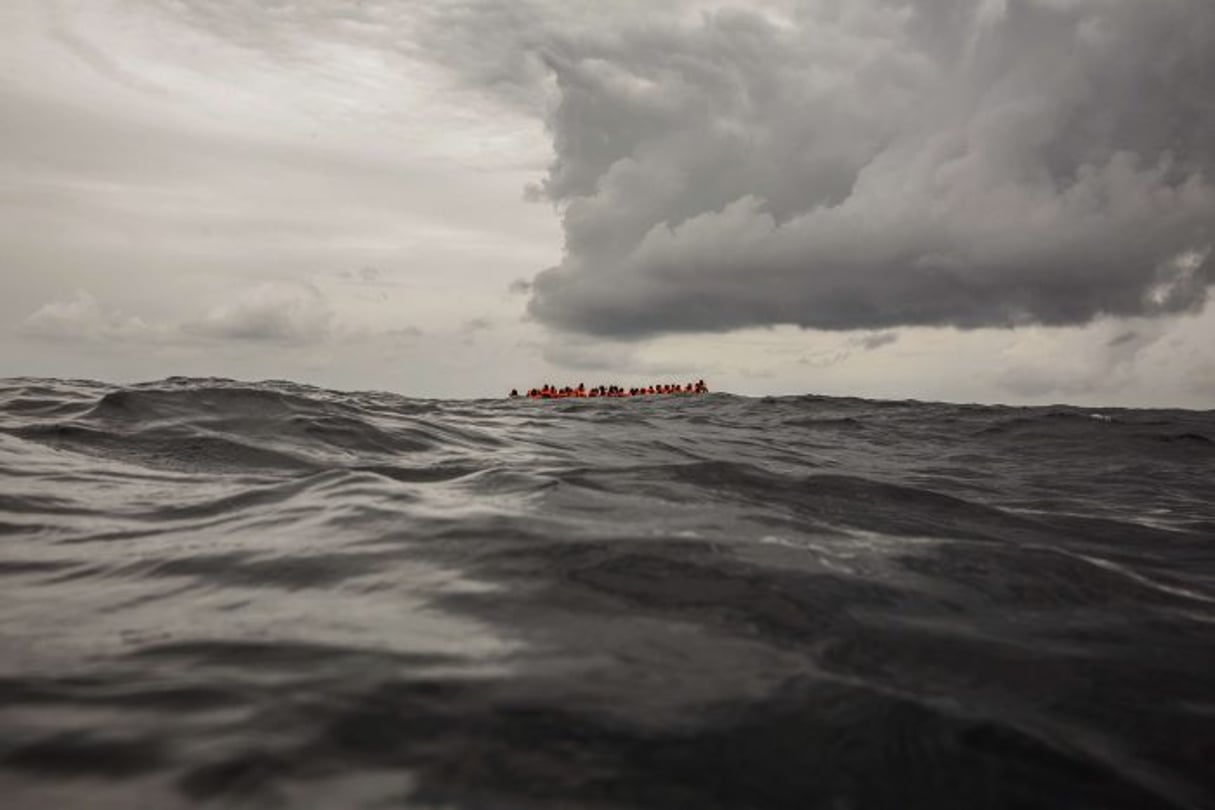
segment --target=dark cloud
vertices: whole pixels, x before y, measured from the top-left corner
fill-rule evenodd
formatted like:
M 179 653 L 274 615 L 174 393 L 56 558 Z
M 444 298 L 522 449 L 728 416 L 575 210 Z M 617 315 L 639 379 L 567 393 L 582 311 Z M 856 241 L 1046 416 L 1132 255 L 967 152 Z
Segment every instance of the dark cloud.
M 389 330 L 384 334 L 396 340 L 409 341 L 422 337 L 425 333 L 421 329 L 412 326 L 408 326 Z
M 854 344 L 868 351 L 872 351 L 894 343 L 898 340 L 899 336 L 897 332 L 889 331 L 866 334 L 859 337 L 854 340 Z
M 448 17 L 442 46 L 465 79 L 518 99 L 550 77 L 548 117 L 556 157 L 540 189 L 562 212 L 566 257 L 535 278 L 528 310 L 540 321 L 562 330 L 625 337 L 785 323 L 823 329 L 882 329 L 909 325 L 996 326 L 1081 324 L 1101 316 L 1148 316 L 1198 310 L 1215 275 L 1215 187 L 1215 6 L 1207 0 L 1126 3 L 1103 0 L 869 0 L 847 3 L 806 0 L 781 17 L 751 7 L 694 15 L 603 15 L 583 24 L 533 3 L 465 2 Z
M 479 316 L 464 321 L 461 327 L 460 331 L 465 334 L 469 334 L 489 330 L 493 325 L 491 319 L 483 316 Z

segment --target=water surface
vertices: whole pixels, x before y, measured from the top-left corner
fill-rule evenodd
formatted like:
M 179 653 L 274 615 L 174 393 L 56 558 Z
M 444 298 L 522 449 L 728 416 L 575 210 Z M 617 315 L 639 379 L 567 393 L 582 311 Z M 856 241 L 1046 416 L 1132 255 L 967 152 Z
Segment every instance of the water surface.
M 1215 806 L 1215 416 L 1212 412 L 1013 408 L 807 397 L 753 399 L 722 395 L 615 400 L 427 401 L 380 393 L 340 393 L 289 383 L 176 378 L 127 388 L 77 380 L 0 380 L 0 790 L 6 808 L 253 807 L 558 808 L 1202 808 Z

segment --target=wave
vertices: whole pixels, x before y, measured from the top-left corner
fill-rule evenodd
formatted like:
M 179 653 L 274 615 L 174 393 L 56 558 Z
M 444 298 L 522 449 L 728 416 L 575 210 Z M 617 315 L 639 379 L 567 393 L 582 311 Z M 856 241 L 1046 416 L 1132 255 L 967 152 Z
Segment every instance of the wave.
M 1198 808 L 1215 805 L 1209 769 L 1214 726 L 1215 486 L 1210 452 L 1215 413 L 996 407 L 802 396 L 539 402 L 418 400 L 380 392 L 345 393 L 280 381 L 173 378 L 131 386 L 57 380 L 0 380 L 0 718 L 0 777 L 7 807 L 258 805 L 561 808 L 927 807 Z

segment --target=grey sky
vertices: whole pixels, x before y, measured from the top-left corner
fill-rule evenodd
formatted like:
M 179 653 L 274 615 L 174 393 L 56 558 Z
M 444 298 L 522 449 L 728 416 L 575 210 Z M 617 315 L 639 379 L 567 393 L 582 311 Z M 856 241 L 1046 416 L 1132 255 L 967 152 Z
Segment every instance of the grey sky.
M 704 377 L 729 390 L 1038 402 L 1052 400 L 1209 407 L 1215 395 L 1215 318 L 1205 304 L 1215 271 L 1215 6 L 1207 0 L 807 0 L 803 2 L 578 3 L 529 0 L 334 3 L 249 0 L 13 0 L 0 8 L 0 315 L 6 325 L 0 373 L 136 379 L 183 373 L 282 378 L 434 396 L 490 395 L 551 379 Z

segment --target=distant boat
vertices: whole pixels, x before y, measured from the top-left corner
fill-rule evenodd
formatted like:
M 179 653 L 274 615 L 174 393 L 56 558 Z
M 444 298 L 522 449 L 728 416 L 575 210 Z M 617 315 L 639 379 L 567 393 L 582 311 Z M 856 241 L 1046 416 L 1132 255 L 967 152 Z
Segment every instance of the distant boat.
M 710 392 L 703 379 L 693 383 L 679 384 L 673 383 L 631 387 L 627 388 L 615 385 L 587 387 L 580 383 L 575 386 L 558 387 L 546 384 L 538 388 L 532 388 L 522 395 L 516 389 L 512 389 L 509 396 L 513 398 L 525 397 L 531 399 L 596 398 L 606 397 L 611 398 L 657 396 L 677 396 L 703 394 Z

